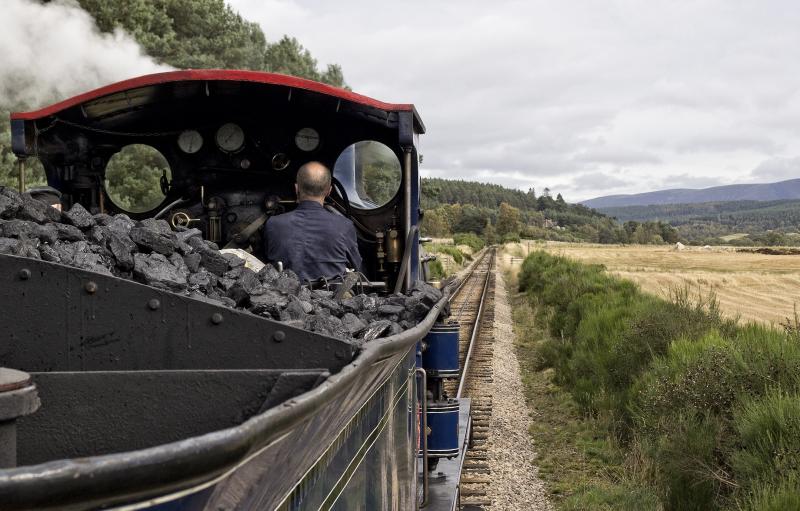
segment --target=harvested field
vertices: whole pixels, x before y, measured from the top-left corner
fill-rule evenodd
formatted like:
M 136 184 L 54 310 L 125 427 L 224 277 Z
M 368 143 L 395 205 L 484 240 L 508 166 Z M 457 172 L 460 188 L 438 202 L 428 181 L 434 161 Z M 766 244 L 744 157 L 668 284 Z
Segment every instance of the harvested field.
M 678 252 L 670 246 L 630 246 L 560 243 L 556 242 L 532 243 L 529 250 L 541 249 L 588 263 L 603 264 L 611 273 L 637 282 L 643 290 L 667 298 L 671 290 L 688 285 L 696 296 L 698 292 L 706 296 L 713 289 L 724 313 L 732 317 L 739 316 L 742 320 L 778 324 L 794 316 L 794 307 L 800 296 L 800 255 L 773 255 L 739 252 L 730 247 L 712 247 L 708 249 L 690 246 Z M 523 243 L 509 246 L 505 252 L 505 258 L 524 256 L 530 245 Z

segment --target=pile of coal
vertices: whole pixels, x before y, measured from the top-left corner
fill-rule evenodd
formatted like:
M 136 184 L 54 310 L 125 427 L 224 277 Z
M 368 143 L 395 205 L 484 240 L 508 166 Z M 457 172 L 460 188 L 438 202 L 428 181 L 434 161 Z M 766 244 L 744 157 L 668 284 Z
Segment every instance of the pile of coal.
M 0 186 L 0 253 L 45 260 L 99 273 L 133 280 L 155 287 L 240 309 L 304 329 L 339 338 L 366 341 L 395 334 L 412 327 L 425 317 L 430 309 L 441 297 L 441 291 L 419 281 L 404 295 L 379 296 L 375 294 L 361 294 L 335 301 L 332 291 L 308 289 L 291 270 L 277 271 L 271 264 L 256 272 L 244 266 L 245 262 L 234 254 L 221 254 L 216 244 L 203 239 L 198 229 L 172 230 L 166 221 L 153 219 L 135 221 L 125 215 L 91 214 L 78 203 L 63 213 L 13 189 Z

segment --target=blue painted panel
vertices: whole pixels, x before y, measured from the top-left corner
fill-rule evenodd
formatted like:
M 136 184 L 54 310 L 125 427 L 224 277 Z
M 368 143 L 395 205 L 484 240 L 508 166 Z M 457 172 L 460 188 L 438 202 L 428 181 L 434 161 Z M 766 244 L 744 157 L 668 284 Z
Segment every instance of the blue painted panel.
M 427 347 L 423 354 L 423 367 L 429 375 L 446 377 L 449 376 L 457 376 L 459 371 L 459 335 L 460 325 L 456 322 L 444 324 L 440 323 L 435 325 L 424 339 Z
M 458 436 L 459 416 L 459 404 L 457 400 L 452 399 L 445 401 L 428 403 L 427 423 L 430 433 L 428 437 L 428 451 L 430 457 L 451 457 L 459 454 L 459 440 Z

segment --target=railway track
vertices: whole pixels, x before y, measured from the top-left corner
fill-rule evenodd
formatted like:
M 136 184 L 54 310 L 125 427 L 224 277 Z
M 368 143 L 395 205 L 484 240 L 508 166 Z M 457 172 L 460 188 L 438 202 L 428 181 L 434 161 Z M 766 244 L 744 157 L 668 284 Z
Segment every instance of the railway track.
M 470 273 L 450 300 L 452 319 L 460 322 L 459 353 L 461 372 L 459 379 L 447 382 L 445 389 L 450 396 L 471 398 L 472 421 L 470 446 L 465 458 L 460 482 L 461 510 L 472 511 L 484 510 L 491 506 L 490 482 L 491 475 L 488 457 L 488 445 L 492 406 L 491 384 L 493 380 L 492 367 L 493 354 L 494 276 L 492 271 L 495 261 L 495 249 L 489 248 L 484 253 L 481 259 L 474 264 Z

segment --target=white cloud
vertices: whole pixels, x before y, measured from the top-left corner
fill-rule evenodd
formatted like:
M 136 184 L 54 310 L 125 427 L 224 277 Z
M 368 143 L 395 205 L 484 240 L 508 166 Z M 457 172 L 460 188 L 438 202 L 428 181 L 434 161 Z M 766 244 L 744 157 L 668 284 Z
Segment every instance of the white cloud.
M 4 25 L 0 31 L 0 90 L 0 107 L 33 108 L 127 78 L 172 69 L 146 56 L 133 37 L 120 30 L 107 35 L 99 32 L 92 17 L 75 2 L 60 0 L 45 4 L 32 0 L 4 0 L 2 9 Z
M 415 102 L 430 132 L 422 140 L 427 172 L 436 176 L 493 179 L 508 186 L 563 189 L 569 201 L 610 193 L 636 193 L 675 183 L 723 184 L 753 179 L 751 171 L 767 159 L 800 157 L 800 74 L 795 69 L 800 56 L 800 3 L 774 0 L 746 3 L 719 0 L 656 2 L 570 0 L 565 2 L 502 0 L 491 3 L 473 0 L 429 2 L 414 0 L 393 3 L 346 0 L 337 2 L 276 0 L 227 0 L 247 18 L 259 22 L 272 41 L 287 33 L 298 38 L 323 64 L 339 62 L 352 89 L 384 101 Z M 590 179 L 586 176 L 608 176 L 613 179 Z
M 800 178 L 800 157 L 793 158 L 772 158 L 765 161 L 758 165 L 752 172 L 752 179 L 757 182 L 769 182 Z

